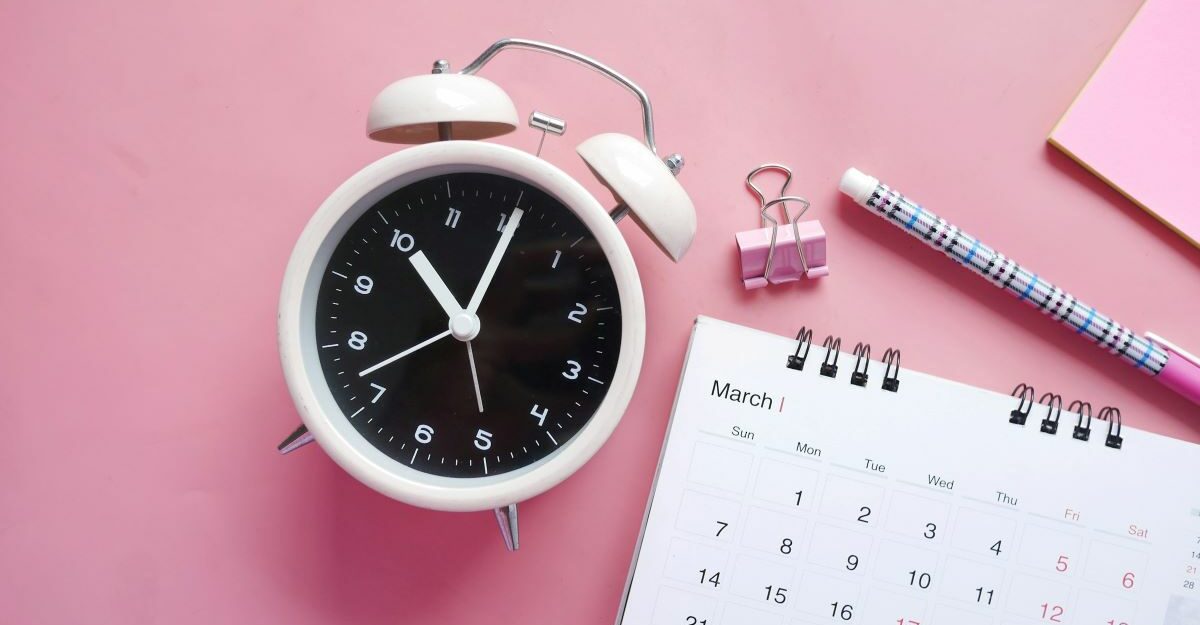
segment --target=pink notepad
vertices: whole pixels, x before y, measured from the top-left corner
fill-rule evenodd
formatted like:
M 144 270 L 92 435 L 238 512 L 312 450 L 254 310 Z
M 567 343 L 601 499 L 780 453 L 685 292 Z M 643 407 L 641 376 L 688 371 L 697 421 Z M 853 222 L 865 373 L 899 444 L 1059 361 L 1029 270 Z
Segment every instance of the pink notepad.
M 1200 3 L 1193 0 L 1147 0 L 1107 57 L 1051 133 L 1049 141 L 1194 244 L 1200 246 L 1200 206 L 1191 187 L 1200 171 L 1200 39 L 1195 32 L 1200 21 Z

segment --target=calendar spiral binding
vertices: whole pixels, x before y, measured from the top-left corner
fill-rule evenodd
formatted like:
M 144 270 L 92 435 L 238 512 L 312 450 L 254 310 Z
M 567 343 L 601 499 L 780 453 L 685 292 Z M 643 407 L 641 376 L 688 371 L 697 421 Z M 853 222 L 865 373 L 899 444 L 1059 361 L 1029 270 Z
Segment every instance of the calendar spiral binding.
M 858 342 L 851 353 L 855 359 L 850 378 L 850 384 L 860 387 L 867 387 L 869 380 L 868 372 L 871 356 L 871 344 L 863 342 Z M 803 371 L 813 345 L 813 334 L 811 329 L 802 326 L 796 337 L 797 344 L 795 352 L 787 357 L 787 367 L 794 370 Z M 820 375 L 832 378 L 837 378 L 841 344 L 841 338 L 830 335 L 823 340 L 822 347 L 825 351 L 819 370 Z M 897 392 L 899 387 L 900 361 L 900 353 L 899 349 L 887 348 L 881 360 L 885 368 L 881 388 L 891 392 Z
M 1009 422 L 1023 427 L 1036 407 L 1045 407 L 1046 413 L 1040 424 L 1040 432 L 1052 435 L 1057 435 L 1063 407 L 1063 398 L 1058 394 L 1049 392 L 1045 393 L 1035 402 L 1036 390 L 1030 385 L 1023 383 L 1016 386 L 1010 395 L 1018 400 L 1018 405 L 1010 413 Z M 1072 439 L 1086 442 L 1090 439 L 1093 419 L 1091 403 L 1076 399 L 1068 405 L 1067 411 L 1076 413 L 1078 417 L 1072 431 Z M 1095 419 L 1107 422 L 1108 430 L 1105 439 L 1105 446 L 1115 449 L 1121 449 L 1124 440 L 1121 435 L 1122 421 L 1120 410 L 1107 405 L 1097 412 Z

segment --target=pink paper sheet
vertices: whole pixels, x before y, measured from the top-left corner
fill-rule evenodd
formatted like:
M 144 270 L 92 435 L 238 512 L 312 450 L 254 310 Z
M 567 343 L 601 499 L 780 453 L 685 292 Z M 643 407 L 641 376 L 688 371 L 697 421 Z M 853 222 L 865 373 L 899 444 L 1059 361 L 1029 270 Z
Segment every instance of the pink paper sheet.
M 1195 25 L 1200 22 L 1200 4 L 1190 0 L 1147 0 L 1108 56 L 1052 132 L 1049 141 L 1193 243 L 1200 246 L 1200 207 L 1181 186 L 1193 179 L 1200 166 L 1200 38 L 1195 37 Z

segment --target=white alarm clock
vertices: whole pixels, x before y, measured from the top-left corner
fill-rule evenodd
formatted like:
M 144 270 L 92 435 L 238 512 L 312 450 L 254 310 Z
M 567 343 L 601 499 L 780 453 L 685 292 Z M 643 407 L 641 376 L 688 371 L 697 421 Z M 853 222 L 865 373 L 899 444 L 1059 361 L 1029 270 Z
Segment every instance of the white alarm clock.
M 286 381 L 304 423 L 278 447 L 284 454 L 314 440 L 346 471 L 375 490 L 408 504 L 448 511 L 494 510 L 509 549 L 517 548 L 516 503 L 542 493 L 571 475 L 607 441 L 631 398 L 642 361 L 645 336 L 644 300 L 634 258 L 615 223 L 628 213 L 673 260 L 680 260 L 693 239 L 696 222 L 693 204 L 675 177 L 683 163 L 681 156 L 657 157 L 650 101 L 636 84 L 596 60 L 558 46 L 509 38 L 496 43 L 456 75 L 440 60 L 431 73 L 389 84 L 375 99 L 368 114 L 367 135 L 378 141 L 419 144 L 374 161 L 335 190 L 306 225 L 287 266 L 279 309 L 279 344 Z M 642 103 L 644 140 L 611 133 L 591 137 L 576 150 L 620 204 L 608 211 L 573 178 L 537 155 L 482 140 L 516 130 L 519 121 L 513 102 L 497 85 L 474 74 L 497 53 L 510 47 L 538 51 L 579 62 L 628 88 Z M 562 134 L 562 121 L 534 112 L 530 125 Z

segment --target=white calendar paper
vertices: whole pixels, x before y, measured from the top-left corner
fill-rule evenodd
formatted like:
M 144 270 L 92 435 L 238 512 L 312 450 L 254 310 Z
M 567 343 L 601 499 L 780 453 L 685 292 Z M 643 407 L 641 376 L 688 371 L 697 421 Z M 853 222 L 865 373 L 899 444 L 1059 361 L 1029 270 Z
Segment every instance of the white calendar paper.
M 797 341 L 703 317 L 697 320 L 654 487 L 618 622 L 628 625 L 987 625 L 1072 623 L 1094 625 L 1200 625 L 1200 447 L 1126 427 L 1120 450 L 1105 446 L 1108 423 L 1095 419 L 1087 442 L 1071 437 L 1079 415 L 1063 410 L 1057 435 L 1039 431 L 1048 408 L 1035 404 L 1024 427 L 1008 422 L 1017 399 L 901 368 L 897 392 L 883 391 L 884 364 L 871 361 L 865 387 L 849 384 L 856 357 L 841 353 L 835 378 L 818 373 L 826 352 L 817 342 L 800 371 L 785 366 Z

